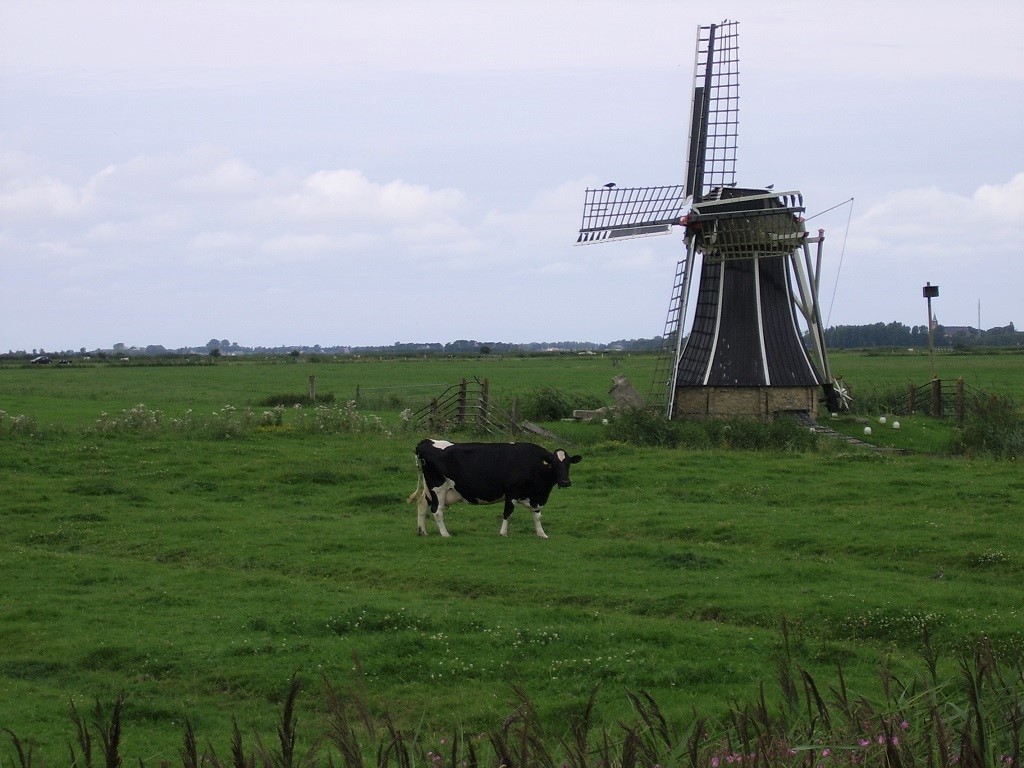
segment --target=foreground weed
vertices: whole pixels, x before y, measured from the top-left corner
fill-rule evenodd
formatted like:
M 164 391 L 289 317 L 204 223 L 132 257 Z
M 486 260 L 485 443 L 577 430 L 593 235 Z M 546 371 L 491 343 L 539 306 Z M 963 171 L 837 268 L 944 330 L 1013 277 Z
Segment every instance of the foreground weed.
M 976 398 L 967 410 L 963 426 L 955 432 L 951 446 L 952 453 L 969 455 L 988 454 L 999 458 L 1012 459 L 1024 456 L 1024 413 L 1009 396 L 986 396 Z
M 767 423 L 751 420 L 670 420 L 645 408 L 630 408 L 616 412 L 610 421 L 607 435 L 609 439 L 641 446 L 696 449 L 700 450 L 720 448 L 741 450 L 799 452 L 816 450 L 818 439 L 816 433 L 790 419 L 780 418 Z
M 466 736 L 456 728 L 450 738 L 400 730 L 388 712 L 375 716 L 360 682 L 341 693 L 325 679 L 322 735 L 300 756 L 296 710 L 300 684 L 293 676 L 286 694 L 275 747 L 267 747 L 256 733 L 256 751 L 246 752 L 237 723 L 233 721 L 230 762 L 221 762 L 211 747 L 200 755 L 194 730 L 187 720 L 181 753 L 182 767 L 301 768 L 336 764 L 330 745 L 345 768 L 414 768 L 478 768 L 485 765 L 512 768 L 649 768 L 659 767 L 720 768 L 727 766 L 928 766 L 978 768 L 1020 765 L 1024 710 L 1024 665 L 1000 663 L 984 641 L 960 659 L 960 678 L 941 681 L 924 676 L 902 682 L 893 675 L 883 659 L 880 669 L 882 697 L 872 699 L 849 689 L 839 669 L 837 681 L 825 688 L 791 658 L 786 626 L 778 662 L 781 696 L 773 705 L 762 688 L 754 702 L 733 705 L 723 718 L 694 714 L 680 722 L 673 720 L 648 693 L 626 691 L 635 719 L 613 725 L 598 722 L 596 685 L 577 714 L 569 714 L 566 722 L 544 723 L 526 690 L 513 685 L 514 709 L 498 726 L 479 736 Z M 94 766 L 93 729 L 101 739 L 103 764 L 108 768 L 122 766 L 120 750 L 123 696 L 119 696 L 108 715 L 98 703 L 91 724 L 71 705 L 78 746 L 71 746 L 72 766 Z M 8 730 L 15 753 L 11 765 L 30 768 L 33 758 L 32 745 Z M 925 659 L 930 675 L 934 675 L 934 651 L 926 646 Z
M 190 408 L 180 417 L 168 419 L 162 411 L 140 404 L 116 414 L 104 413 L 84 432 L 97 435 L 116 435 L 133 434 L 153 436 L 167 434 L 194 438 L 225 439 L 250 437 L 259 431 L 291 431 L 310 434 L 341 434 L 345 433 L 390 435 L 390 431 L 379 416 L 361 414 L 353 400 L 342 406 L 321 405 L 308 409 L 295 405 L 289 408 L 279 405 L 259 413 L 248 407 L 238 408 L 230 404 L 209 413 L 199 413 Z M 18 427 L 7 427 L 13 433 L 22 433 L 26 428 L 19 423 Z
M 0 409 L 0 435 L 31 435 L 35 433 L 37 429 L 36 419 L 34 417 L 22 414 L 12 415 Z

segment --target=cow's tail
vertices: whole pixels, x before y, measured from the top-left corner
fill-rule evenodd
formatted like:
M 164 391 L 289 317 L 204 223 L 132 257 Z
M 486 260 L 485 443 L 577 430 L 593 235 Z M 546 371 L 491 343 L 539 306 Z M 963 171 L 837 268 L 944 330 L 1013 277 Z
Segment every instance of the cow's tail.
M 420 498 L 426 493 L 426 483 L 419 457 L 417 455 L 417 483 L 416 488 L 412 494 L 407 499 L 407 503 L 411 503 L 418 500 Z

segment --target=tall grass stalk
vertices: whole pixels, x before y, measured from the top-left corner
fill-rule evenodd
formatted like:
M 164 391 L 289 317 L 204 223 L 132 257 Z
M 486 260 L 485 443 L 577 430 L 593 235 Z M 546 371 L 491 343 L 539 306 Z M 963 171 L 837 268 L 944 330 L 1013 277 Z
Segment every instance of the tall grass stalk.
M 903 680 L 895 678 L 884 659 L 880 664 L 881 699 L 848 689 L 841 670 L 826 688 L 790 658 L 785 625 L 779 660 L 779 695 L 773 704 L 763 687 L 755 701 L 735 704 L 723 715 L 668 713 L 647 692 L 626 691 L 634 718 L 610 724 L 598 717 L 599 689 L 596 685 L 577 711 L 558 722 L 543 721 L 526 689 L 512 685 L 513 709 L 497 726 L 477 736 L 463 734 L 457 728 L 448 736 L 401 730 L 387 712 L 374 717 L 361 682 L 342 692 L 325 679 L 321 722 L 314 730 L 310 746 L 300 755 L 297 707 L 300 684 L 294 676 L 286 693 L 274 748 L 265 747 L 258 733 L 254 735 L 258 748 L 247 755 L 237 723 L 233 724 L 231 761 L 223 764 L 210 747 L 200 755 L 192 723 L 187 719 L 180 757 L 183 768 L 208 765 L 220 768 L 311 768 L 340 764 L 347 768 L 479 768 L 493 765 L 508 768 L 722 768 L 726 766 L 937 766 L 941 768 L 989 768 L 1020 765 L 1024 698 L 1024 663 L 999 661 L 985 641 L 959 659 L 959 678 L 933 682 L 930 673 Z M 78 747 L 71 746 L 71 766 L 93 767 L 92 729 L 99 732 L 105 768 L 122 766 L 121 731 L 124 696 L 120 695 L 108 715 L 98 701 L 91 725 L 71 706 Z M 9 730 L 13 751 L 11 766 L 32 768 L 32 744 Z

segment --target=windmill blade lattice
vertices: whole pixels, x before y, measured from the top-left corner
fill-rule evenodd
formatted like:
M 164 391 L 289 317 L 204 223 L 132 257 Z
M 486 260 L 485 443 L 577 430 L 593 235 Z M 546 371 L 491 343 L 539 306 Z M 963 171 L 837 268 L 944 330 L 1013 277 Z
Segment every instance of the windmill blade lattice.
M 698 28 L 687 162 L 686 195 L 696 203 L 702 201 L 710 190 L 735 185 L 738 131 L 739 97 L 738 22 L 727 21 Z
M 617 188 L 613 184 L 586 191 L 583 217 L 576 244 L 585 244 L 647 236 L 668 234 L 672 225 L 678 225 L 686 208 L 682 185 L 651 187 Z

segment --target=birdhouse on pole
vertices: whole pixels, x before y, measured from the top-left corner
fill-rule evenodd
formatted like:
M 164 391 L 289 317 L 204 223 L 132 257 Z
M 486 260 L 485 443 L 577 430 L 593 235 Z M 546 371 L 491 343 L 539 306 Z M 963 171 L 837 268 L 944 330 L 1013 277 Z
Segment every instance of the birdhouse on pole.
M 936 378 L 934 362 L 934 353 L 933 334 L 935 325 L 931 302 L 933 297 L 938 297 L 939 293 L 939 286 L 933 286 L 928 281 L 922 290 L 923 296 L 927 299 L 928 322 L 929 358 L 930 362 L 931 376 L 933 380 Z

